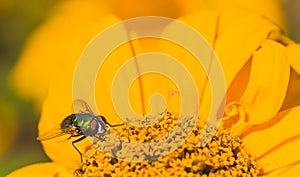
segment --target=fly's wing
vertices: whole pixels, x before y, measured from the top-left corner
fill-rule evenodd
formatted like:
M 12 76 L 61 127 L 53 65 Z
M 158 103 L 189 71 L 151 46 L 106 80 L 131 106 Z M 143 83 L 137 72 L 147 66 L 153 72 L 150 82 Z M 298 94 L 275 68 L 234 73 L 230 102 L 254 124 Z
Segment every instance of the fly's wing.
M 84 100 L 80 99 L 77 99 L 73 101 L 72 110 L 73 111 L 75 112 L 73 113 L 88 113 L 93 114 L 93 113 L 90 107 L 89 106 Z
M 57 126 L 42 134 L 37 137 L 37 140 L 42 141 L 47 140 L 61 136 L 68 134 L 62 130 L 59 124 L 58 126 Z

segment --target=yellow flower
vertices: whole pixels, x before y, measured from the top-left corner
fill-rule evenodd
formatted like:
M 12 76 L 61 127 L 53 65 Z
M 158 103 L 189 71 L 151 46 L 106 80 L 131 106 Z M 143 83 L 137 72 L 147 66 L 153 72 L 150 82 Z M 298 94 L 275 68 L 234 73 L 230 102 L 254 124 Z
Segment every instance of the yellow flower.
M 22 54 L 19 61 L 12 73 L 12 82 L 20 94 L 27 99 L 33 99 L 39 107 L 42 103 L 47 94 L 49 83 L 53 74 L 61 67 L 64 67 L 62 63 L 66 57 L 71 55 L 76 56 L 82 51 L 73 48 L 83 48 L 93 36 L 107 27 L 117 22 L 118 18 L 123 19 L 145 15 L 156 16 L 162 16 L 176 18 L 191 14 L 201 9 L 214 8 L 226 8 L 234 6 L 255 11 L 270 19 L 281 26 L 285 26 L 282 17 L 282 11 L 280 1 L 269 0 L 259 1 L 255 1 L 251 0 L 243 1 L 226 0 L 222 1 L 216 0 L 192 0 L 188 1 L 182 0 L 167 0 L 163 1 L 135 0 L 128 1 L 112 0 L 103 1 L 89 0 L 77 0 L 73 1 L 67 1 L 63 3 L 54 10 L 55 14 L 31 35 L 25 46 L 24 52 Z M 40 39 L 44 39 L 41 47 Z M 83 34 L 85 39 L 77 40 L 82 37 Z M 65 50 L 66 46 L 69 50 Z M 48 51 L 51 47 L 51 52 Z
M 223 121 L 223 125 L 234 135 L 240 136 L 249 151 L 247 158 L 252 159 L 255 155 L 260 175 L 279 176 L 295 176 L 300 167 L 297 152 L 299 145 L 299 131 L 298 127 L 299 107 L 293 107 L 283 111 L 281 109 L 288 89 L 290 76 L 290 66 L 299 73 L 299 65 L 296 59 L 299 55 L 297 50 L 299 46 L 283 36 L 277 26 L 258 15 L 240 10 L 231 9 L 222 11 L 203 11 L 179 19 L 199 31 L 213 47 L 216 52 L 223 67 L 228 91 L 227 103 Z M 135 55 L 148 51 L 165 52 L 174 57 L 184 65 L 195 79 L 201 100 L 200 119 L 207 119 L 210 109 L 210 95 L 209 87 L 204 69 L 198 64 L 193 63 L 193 56 L 180 47 L 166 41 L 146 39 L 126 43 L 118 48 L 108 56 L 106 62 L 100 70 L 96 83 L 96 100 L 101 113 L 112 125 L 121 122 L 113 109 L 109 92 L 115 72 L 122 64 Z M 110 15 L 101 18 L 100 23 L 92 28 L 84 27 L 93 32 L 85 34 L 74 32 L 76 38 L 61 35 L 58 41 L 61 45 L 65 45 L 64 52 L 58 51 L 51 53 L 52 48 L 44 51 L 53 55 L 62 57 L 59 67 L 52 66 L 55 70 L 51 73 L 51 81 L 47 98 L 44 103 L 42 115 L 39 126 L 39 132 L 43 133 L 60 124 L 65 117 L 72 113 L 71 107 L 72 103 L 72 83 L 77 60 L 87 41 L 95 34 L 105 28 L 105 26 L 116 22 L 119 18 Z M 62 141 L 69 137 L 63 136 L 42 142 L 47 155 L 52 159 L 53 163 L 36 164 L 16 171 L 8 176 L 19 176 L 33 173 L 38 176 L 44 175 L 55 176 L 70 176 L 74 170 L 85 165 L 80 163 L 80 157 L 72 145 L 70 141 Z M 129 99 L 135 111 L 141 114 L 149 112 L 150 108 L 145 106 L 149 97 L 153 92 L 158 91 L 164 95 L 168 102 L 168 109 L 175 116 L 178 112 L 178 94 L 175 85 L 163 77 L 151 74 L 143 76 L 134 82 L 129 94 Z M 76 144 L 79 150 L 93 156 L 99 161 L 98 165 L 109 166 L 107 159 L 101 159 L 102 155 L 94 152 L 88 139 Z M 182 162 L 178 159 L 169 163 L 175 166 L 180 166 Z M 164 34 L 172 30 L 172 23 L 164 29 Z M 208 160 L 213 164 L 218 164 L 218 159 L 212 158 Z M 244 172 L 253 169 L 248 166 L 243 167 Z M 174 94 L 168 100 L 169 92 L 174 90 Z M 195 154 L 191 152 L 191 159 L 196 158 Z M 129 170 L 125 163 L 119 162 L 124 165 L 125 170 Z M 223 160 L 232 156 L 225 154 Z M 134 176 L 135 173 L 131 172 L 127 174 Z M 193 171 L 192 167 L 185 171 Z M 185 161 L 184 166 L 191 162 Z M 210 145 L 216 147 L 214 142 Z M 225 137 L 224 142 L 229 141 Z M 121 35 L 125 31 L 120 31 Z M 203 149 L 203 153 L 208 151 Z M 151 170 L 159 169 L 158 167 Z M 229 160 L 229 164 L 233 162 Z
M 261 174 L 272 176 L 295 176 L 299 170 L 297 153 L 298 139 L 298 126 L 299 107 L 294 107 L 285 111 L 281 110 L 288 87 L 290 75 L 290 64 L 298 73 L 297 50 L 298 46 L 282 35 L 280 29 L 275 25 L 255 14 L 237 10 L 226 10 L 222 11 L 202 11 L 196 14 L 178 19 L 190 25 L 203 34 L 216 51 L 223 66 L 226 82 L 229 86 L 227 102 L 223 125 L 231 131 L 233 135 L 239 135 L 249 149 L 250 154 L 256 156 Z M 42 133 L 60 124 L 65 117 L 72 113 L 70 106 L 72 102 L 72 85 L 75 63 L 78 59 L 72 55 L 64 60 L 61 67 L 57 69 L 50 85 L 48 96 L 44 104 L 42 116 L 38 130 Z M 100 71 L 99 78 L 96 83 L 96 90 L 103 88 L 109 88 L 115 70 L 134 54 L 138 54 L 148 50 L 146 44 L 150 43 L 161 42 L 160 47 L 154 50 L 166 52 L 184 64 L 196 79 L 197 85 L 202 91 L 205 86 L 210 87 L 198 81 L 205 78 L 204 70 L 190 62 L 190 55 L 179 47 L 164 41 L 153 41 L 136 41 L 122 46 L 110 55 Z M 74 170 L 80 166 L 80 158 L 70 141 L 63 141 L 68 137 L 62 137 L 42 142 L 46 152 L 53 162 L 44 164 L 37 164 L 18 170 L 9 176 L 15 176 L 34 173 L 41 174 L 48 173 L 42 169 L 47 168 L 50 176 L 70 175 Z M 161 84 L 158 89 L 167 99 L 169 91 L 174 89 L 173 83 L 168 83 L 168 79 L 153 75 L 142 77 L 143 88 L 142 92 L 146 98 L 155 89 L 154 84 Z M 96 92 L 97 101 L 101 114 L 107 116 L 109 122 L 113 124 L 120 122 L 114 112 L 107 92 L 101 93 Z M 141 102 L 137 81 L 131 88 L 134 92 L 130 92 L 131 102 L 135 110 L 144 113 L 148 111 L 144 106 L 147 101 Z M 201 109 L 200 117 L 207 117 L 210 103 L 209 92 L 205 92 Z M 90 142 L 84 140 L 76 144 L 81 151 L 93 154 Z M 176 115 L 178 100 L 166 100 L 176 104 L 174 109 L 171 104 L 169 108 Z M 172 27 L 171 23 L 165 30 L 165 34 Z M 109 165 L 103 161 L 99 161 L 103 163 L 97 165 Z M 131 53 L 132 48 L 137 52 Z M 97 159 L 104 156 L 100 154 Z M 215 160 L 210 159 L 214 165 Z M 294 148 L 294 153 L 289 152 Z M 113 19 L 111 16 L 106 18 Z

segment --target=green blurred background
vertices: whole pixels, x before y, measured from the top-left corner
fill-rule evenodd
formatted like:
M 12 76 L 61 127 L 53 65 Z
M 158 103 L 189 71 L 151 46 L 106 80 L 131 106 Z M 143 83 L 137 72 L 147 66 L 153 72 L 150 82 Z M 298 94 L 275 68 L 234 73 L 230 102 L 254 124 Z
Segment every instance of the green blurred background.
M 37 124 L 39 117 L 38 111 L 34 108 L 32 103 L 28 100 L 23 100 L 17 96 L 13 89 L 10 88 L 9 75 L 20 54 L 24 43 L 28 35 L 46 18 L 50 8 L 58 1 L 54 0 L 0 0 L 0 91 L 0 162 L 0 175 L 1 177 L 6 175 L 12 171 L 25 165 L 36 162 L 49 161 L 47 157 L 43 152 L 42 148 L 39 142 L 35 140 L 37 133 Z
M 37 135 L 37 125 L 39 116 L 39 112 L 35 110 L 33 104 L 28 100 L 23 100 L 17 96 L 13 89 L 10 88 L 8 77 L 20 54 L 23 44 L 28 36 L 37 26 L 43 22 L 49 13 L 49 9 L 55 5 L 59 0 L 0 0 L 0 91 L 0 163 L 0 176 L 4 176 L 12 171 L 25 165 L 31 164 L 36 162 L 49 161 L 47 157 L 43 152 L 42 148 L 39 142 L 35 139 Z M 300 7 L 300 0 L 284 0 L 283 7 L 285 10 L 285 15 L 287 22 L 287 28 L 289 29 L 288 36 L 297 41 L 300 42 L 300 33 L 298 32 L 300 28 L 300 19 L 298 18 Z

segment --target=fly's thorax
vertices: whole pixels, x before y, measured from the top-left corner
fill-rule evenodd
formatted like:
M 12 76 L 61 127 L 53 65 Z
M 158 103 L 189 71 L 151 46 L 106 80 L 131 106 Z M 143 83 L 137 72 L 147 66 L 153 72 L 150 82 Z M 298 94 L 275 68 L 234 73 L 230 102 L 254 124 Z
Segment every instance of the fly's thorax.
M 82 114 L 76 114 L 77 125 L 81 128 L 82 131 L 85 136 L 93 136 L 96 134 L 101 134 L 105 132 L 106 130 L 106 126 L 104 122 L 101 118 L 100 116 L 96 116 L 92 114 L 84 113 L 80 113 Z

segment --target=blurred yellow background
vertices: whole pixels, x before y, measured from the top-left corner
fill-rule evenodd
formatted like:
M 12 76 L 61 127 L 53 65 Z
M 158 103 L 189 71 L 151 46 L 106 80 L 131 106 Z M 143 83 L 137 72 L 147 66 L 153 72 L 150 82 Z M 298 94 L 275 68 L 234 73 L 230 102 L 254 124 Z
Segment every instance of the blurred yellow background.
M 59 0 L 0 0 L 0 76 L 0 134 L 0 176 L 4 176 L 16 169 L 29 164 L 45 161 L 50 161 L 43 152 L 41 145 L 36 139 L 37 133 L 37 125 L 40 114 L 40 110 L 36 108 L 30 100 L 25 100 L 21 98 L 16 94 L 9 81 L 9 76 L 11 71 L 19 56 L 26 38 L 30 35 L 33 30 L 44 21 L 49 14 L 49 11 Z M 300 43 L 300 21 L 299 17 L 300 4 L 300 0 L 283 0 L 282 7 L 285 11 L 285 16 L 288 32 L 288 36 Z

